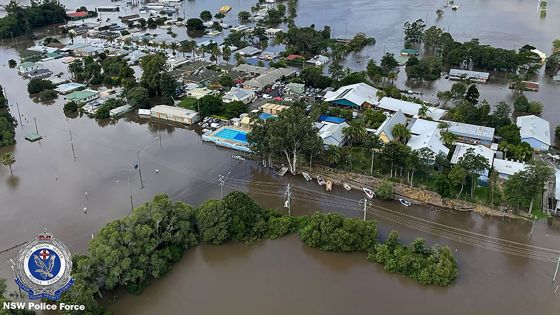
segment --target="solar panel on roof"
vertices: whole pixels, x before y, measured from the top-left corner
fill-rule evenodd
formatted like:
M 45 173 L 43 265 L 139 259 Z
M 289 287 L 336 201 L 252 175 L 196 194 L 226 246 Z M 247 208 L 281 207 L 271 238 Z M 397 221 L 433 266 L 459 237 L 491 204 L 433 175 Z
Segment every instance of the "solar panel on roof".
M 352 92 L 352 89 L 347 89 L 341 93 L 337 98 L 342 98 L 347 95 L 351 90 Z

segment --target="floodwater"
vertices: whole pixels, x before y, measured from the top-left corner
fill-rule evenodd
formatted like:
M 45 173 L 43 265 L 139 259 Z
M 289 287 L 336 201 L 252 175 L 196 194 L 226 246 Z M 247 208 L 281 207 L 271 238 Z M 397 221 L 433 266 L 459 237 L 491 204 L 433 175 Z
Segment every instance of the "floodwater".
M 306 247 L 294 236 L 247 245 L 200 246 L 187 252 L 166 277 L 156 281 L 139 297 L 118 290 L 119 299 L 110 308 L 117 314 L 190 313 L 201 314 L 360 314 L 371 313 L 394 314 L 550 314 L 560 312 L 560 304 L 552 279 L 560 251 L 558 226 L 538 222 L 530 238 L 531 223 L 511 222 L 470 214 L 440 211 L 419 207 L 404 208 L 395 202 L 375 202 L 368 212 L 368 219 L 378 220 L 381 237 L 396 228 L 407 243 L 417 236 L 425 237 L 429 244 L 447 245 L 456 251 L 460 273 L 456 282 L 449 288 L 424 287 L 411 280 L 384 272 L 381 266 L 368 263 L 363 254 L 326 253 Z M 233 152 L 203 143 L 195 132 L 140 120 L 132 114 L 115 122 L 100 122 L 84 117 L 66 119 L 63 113 L 61 99 L 50 105 L 35 103 L 27 95 L 26 84 L 7 63 L 30 44 L 21 42 L 0 47 L 0 83 L 6 90 L 12 114 L 18 119 L 18 104 L 23 123 L 17 128 L 17 145 L 0 150 L 15 153 L 14 176 L 4 167 L 0 168 L 0 277 L 12 278 L 8 260 L 17 256 L 17 248 L 5 250 L 30 239 L 44 227 L 68 245 L 73 253 L 85 253 L 90 236 L 108 222 L 130 212 L 129 177 L 134 205 L 147 201 L 156 193 L 163 192 L 176 199 L 196 205 L 209 198 L 219 198 L 218 176 L 230 173 L 223 193 L 236 189 L 246 191 L 264 206 L 281 208 L 284 186 L 290 181 L 294 186 L 293 214 L 298 215 L 321 211 L 337 211 L 349 216 L 361 217 L 360 193 L 339 188 L 328 194 L 315 185 L 293 177 L 279 178 L 250 161 L 240 162 L 231 158 Z M 498 45 L 533 43 L 546 52 L 558 28 L 558 5 L 549 2 L 549 16 L 543 20 L 532 14 L 533 1 L 464 1 L 456 13 L 446 12 L 440 23 L 460 32 L 462 41 L 476 34 L 482 41 Z M 401 23 L 427 14 L 433 18 L 439 1 L 424 1 L 420 4 L 407 1 L 379 2 L 359 1 L 299 0 L 298 24 L 333 24 L 335 35 L 343 35 L 341 29 L 348 22 L 348 31 L 363 30 L 377 38 L 376 53 L 365 50 L 362 57 L 350 56 L 350 64 L 366 66 L 360 58 L 377 55 L 385 44 L 386 51 L 397 51 Z M 526 94 L 545 103 L 545 117 L 557 124 L 556 87 L 550 82 L 540 92 Z M 235 17 L 238 8 L 252 4 L 243 0 L 237 5 L 227 1 L 185 1 L 187 15 L 197 15 L 202 8 L 216 9 L 223 4 L 233 4 Z M 482 97 L 507 98 L 508 90 L 490 84 L 480 87 Z M 32 144 L 23 139 L 26 134 L 35 131 L 34 117 L 43 140 Z M 140 163 L 144 185 L 143 190 L 133 165 L 137 160 L 137 150 L 140 150 Z M 54 62 L 46 65 L 56 73 L 65 70 L 65 66 Z M 439 88 L 448 82 L 440 79 L 434 86 Z M 108 4 L 108 1 L 92 1 L 90 5 Z M 503 21 L 495 27 L 493 21 Z

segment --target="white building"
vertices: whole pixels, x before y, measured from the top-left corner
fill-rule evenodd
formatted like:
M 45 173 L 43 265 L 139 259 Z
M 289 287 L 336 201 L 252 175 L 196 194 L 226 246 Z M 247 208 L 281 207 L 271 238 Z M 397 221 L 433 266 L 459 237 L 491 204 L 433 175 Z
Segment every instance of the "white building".
M 489 167 L 491 168 L 493 164 L 494 160 L 495 151 L 494 151 L 487 147 L 482 145 L 473 145 L 461 143 L 455 143 L 455 150 L 451 159 L 451 164 L 457 164 L 460 160 L 467 152 L 469 149 L 473 149 L 475 154 L 479 155 L 485 158 L 488 162 Z M 489 173 L 489 169 L 487 169 L 480 175 L 488 177 Z
M 400 110 L 407 116 L 418 117 L 421 109 L 422 105 L 415 103 L 392 98 L 388 97 L 383 97 L 379 102 L 378 107 L 384 110 L 387 110 L 393 112 Z M 448 111 L 441 109 L 437 108 L 428 106 L 427 111 L 425 115 L 435 121 L 439 121 L 446 113 Z
M 506 179 L 510 176 L 527 168 L 527 166 L 525 163 L 511 160 L 498 159 L 494 159 L 493 165 L 493 169 L 498 173 L 500 178 Z
M 330 91 L 325 94 L 325 101 L 331 103 L 331 104 L 356 108 L 365 107 L 369 107 L 377 105 L 379 101 L 377 94 L 378 90 L 364 83 L 358 83 L 356 84 L 344 86 L 335 91 L 334 92 Z
M 392 116 L 387 118 L 380 126 L 375 133 L 384 143 L 387 143 L 394 140 L 394 135 L 393 137 L 392 131 L 396 124 L 401 124 L 406 125 L 407 119 L 403 113 L 399 110 Z
M 419 150 L 425 148 L 427 148 L 433 152 L 436 156 L 440 154 L 447 156 L 449 153 L 449 149 L 443 144 L 439 130 L 432 131 L 434 132 L 418 135 L 413 135 L 410 139 L 407 144 L 412 150 Z
M 183 124 L 190 125 L 195 123 L 199 121 L 199 117 L 198 112 L 191 110 L 173 106 L 165 105 L 157 105 L 151 109 L 151 118 L 161 119 Z
M 253 90 L 240 88 L 236 87 L 232 87 L 222 98 L 223 102 L 225 103 L 229 103 L 238 101 L 243 103 L 246 104 L 250 103 L 255 100 L 256 96 L 255 92 Z
M 520 132 L 521 140 L 530 144 L 532 148 L 538 151 L 547 151 L 551 145 L 550 124 L 548 121 L 534 115 L 527 116 L 518 117 L 516 122 L 518 127 L 520 128 Z
M 197 88 L 189 90 L 186 93 L 187 97 L 190 97 L 195 99 L 199 99 L 205 96 L 210 95 L 214 95 L 215 93 L 216 92 L 207 88 L 203 87 L 204 88 Z
M 322 66 L 328 63 L 331 60 L 326 56 L 321 55 L 317 55 L 305 62 L 312 64 L 316 66 Z
M 345 137 L 343 133 L 343 129 L 349 126 L 346 122 L 339 124 L 330 123 L 324 122 L 319 122 L 314 124 L 318 129 L 318 135 L 322 138 L 325 148 L 331 145 L 336 145 L 334 146 L 342 147 L 345 143 Z

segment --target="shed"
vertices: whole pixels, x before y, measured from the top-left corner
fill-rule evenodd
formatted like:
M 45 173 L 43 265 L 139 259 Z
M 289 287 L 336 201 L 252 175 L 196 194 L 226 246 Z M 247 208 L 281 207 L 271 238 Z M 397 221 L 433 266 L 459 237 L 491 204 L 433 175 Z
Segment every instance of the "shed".
M 530 144 L 532 148 L 538 151 L 545 151 L 549 149 L 551 145 L 550 124 L 547 120 L 541 118 L 534 115 L 527 116 L 518 117 L 516 122 L 518 127 L 520 128 L 520 132 L 521 140 Z
M 195 123 L 199 121 L 199 116 L 198 112 L 191 110 L 173 106 L 165 105 L 157 105 L 151 109 L 151 117 L 170 121 L 183 124 L 190 125 Z
M 494 159 L 493 168 L 498 173 L 500 178 L 506 179 L 510 176 L 527 168 L 526 164 L 522 162 L 510 160 L 498 159 Z
M 285 87 L 288 92 L 295 94 L 303 94 L 305 91 L 305 84 L 301 83 L 288 83 Z
M 277 115 L 282 111 L 288 108 L 289 106 L 282 105 L 270 103 L 267 103 L 261 106 L 261 110 L 265 113 L 267 113 L 273 115 Z
M 75 91 L 67 95 L 66 98 L 67 101 L 73 101 L 77 103 L 85 103 L 98 98 L 99 97 L 99 93 L 98 92 L 94 90 L 87 89 L 85 90 L 79 91 Z

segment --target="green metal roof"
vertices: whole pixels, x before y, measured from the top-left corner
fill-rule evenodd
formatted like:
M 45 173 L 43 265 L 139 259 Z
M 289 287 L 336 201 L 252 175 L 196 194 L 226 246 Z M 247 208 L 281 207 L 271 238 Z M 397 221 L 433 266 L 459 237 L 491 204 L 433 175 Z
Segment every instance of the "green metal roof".
M 83 90 L 81 91 L 76 91 L 69 94 L 66 98 L 69 100 L 79 101 L 90 97 L 97 94 L 98 93 L 97 91 L 89 90 Z

